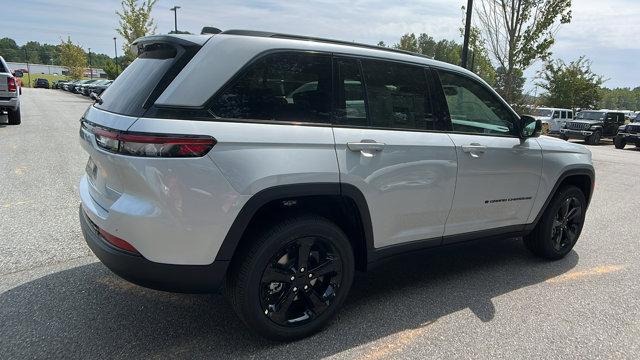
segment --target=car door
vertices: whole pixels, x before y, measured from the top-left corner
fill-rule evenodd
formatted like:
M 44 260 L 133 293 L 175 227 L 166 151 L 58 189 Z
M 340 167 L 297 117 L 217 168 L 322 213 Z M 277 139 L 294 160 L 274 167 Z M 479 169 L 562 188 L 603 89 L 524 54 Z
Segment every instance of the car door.
M 335 58 L 336 79 L 334 132 L 341 183 L 354 186 L 365 196 L 371 217 L 374 236 L 374 248 L 380 248 L 420 240 L 427 240 L 422 245 L 440 245 L 445 223 L 453 198 L 457 165 L 456 152 L 452 141 L 444 131 L 446 127 L 443 117 L 435 114 L 428 91 L 428 75 L 423 67 L 392 62 L 349 58 Z
M 488 230 L 496 232 L 514 230 L 525 223 L 530 214 L 540 181 L 542 165 L 542 154 L 540 145 L 535 138 L 523 140 L 516 136 L 516 130 L 514 124 L 518 116 L 484 84 L 466 75 L 454 72 L 439 71 L 439 77 L 446 97 L 442 101 L 446 103 L 450 113 L 452 126 L 450 137 L 455 144 L 458 160 L 458 169 L 455 193 L 451 211 L 446 223 L 444 243 L 453 242 L 465 238 L 456 235 L 471 234 Z

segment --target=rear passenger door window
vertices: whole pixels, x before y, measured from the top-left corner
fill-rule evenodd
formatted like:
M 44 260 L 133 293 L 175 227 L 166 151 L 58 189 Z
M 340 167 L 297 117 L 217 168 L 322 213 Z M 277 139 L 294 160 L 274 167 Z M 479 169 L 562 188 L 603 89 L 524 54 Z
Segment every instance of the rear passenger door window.
M 515 116 L 500 100 L 480 83 L 462 75 L 444 71 L 440 71 L 439 73 L 446 100 L 450 113 L 453 131 L 463 133 L 508 136 L 514 135 L 514 126 Z
M 428 86 L 424 67 L 374 60 L 363 60 L 362 62 L 371 126 L 375 128 L 409 129 L 416 130 L 434 130 L 434 117 L 428 93 Z
M 321 54 L 282 52 L 267 55 L 253 63 L 236 79 L 215 96 L 210 110 L 216 117 L 232 119 L 265 120 L 318 123 L 330 123 L 332 85 L 331 80 L 331 55 Z

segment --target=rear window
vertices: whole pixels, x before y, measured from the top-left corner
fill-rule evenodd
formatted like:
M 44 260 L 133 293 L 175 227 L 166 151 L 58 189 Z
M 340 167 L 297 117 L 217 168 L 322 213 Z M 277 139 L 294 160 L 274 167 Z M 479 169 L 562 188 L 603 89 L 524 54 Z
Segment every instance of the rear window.
M 166 87 L 167 82 L 162 80 L 167 76 L 175 76 L 180 69 L 171 69 L 180 59 L 179 51 L 173 46 L 162 43 L 146 45 L 142 52 L 117 78 L 101 96 L 102 104 L 96 103 L 97 108 L 111 112 L 131 116 L 142 116 L 148 106 L 159 94 L 158 86 L 162 81 Z M 179 61 L 183 64 L 187 61 Z

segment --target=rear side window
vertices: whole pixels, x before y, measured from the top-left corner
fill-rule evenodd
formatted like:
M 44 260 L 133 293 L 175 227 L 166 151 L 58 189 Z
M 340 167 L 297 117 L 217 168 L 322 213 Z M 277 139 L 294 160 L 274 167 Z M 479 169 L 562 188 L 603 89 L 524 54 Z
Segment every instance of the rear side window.
M 132 116 L 143 116 L 148 100 L 156 100 L 152 97 L 159 95 L 156 89 L 171 68 L 173 76 L 180 70 L 172 68 L 178 61 L 178 51 L 174 46 L 159 43 L 147 45 L 142 53 L 125 69 L 101 96 L 102 104 L 96 103 L 96 107 L 110 112 Z
M 428 93 L 428 85 L 426 80 L 425 69 L 421 67 L 390 62 L 373 60 L 362 60 L 363 68 L 372 127 L 385 128 L 433 130 L 434 119 Z
M 267 55 L 257 60 L 253 64 L 228 86 L 215 96 L 210 110 L 216 117 L 231 119 L 251 119 L 319 123 L 330 123 L 332 89 L 331 78 L 331 56 L 322 54 L 281 52 Z

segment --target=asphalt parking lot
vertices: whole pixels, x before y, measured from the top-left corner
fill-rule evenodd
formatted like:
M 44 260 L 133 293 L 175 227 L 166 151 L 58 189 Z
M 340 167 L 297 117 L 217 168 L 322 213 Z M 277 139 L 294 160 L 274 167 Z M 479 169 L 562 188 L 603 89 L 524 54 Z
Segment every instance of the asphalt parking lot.
M 78 144 L 78 121 L 90 101 L 80 96 L 56 90 L 24 89 L 22 126 L 6 126 L 0 118 L 0 283 L 0 358 L 222 358 L 335 359 L 438 358 L 515 359 L 524 358 L 561 359 L 640 359 L 640 191 L 640 152 L 631 146 L 619 151 L 609 144 L 591 147 L 597 174 L 596 189 L 580 241 L 566 259 L 553 263 L 541 261 L 528 254 L 518 240 L 486 241 L 453 248 L 401 257 L 369 273 L 359 275 L 346 305 L 332 325 L 322 333 L 296 343 L 274 344 L 249 335 L 222 296 L 170 294 L 141 288 L 119 279 L 97 261 L 83 241 L 77 218 L 78 202 L 77 185 L 87 157 Z

